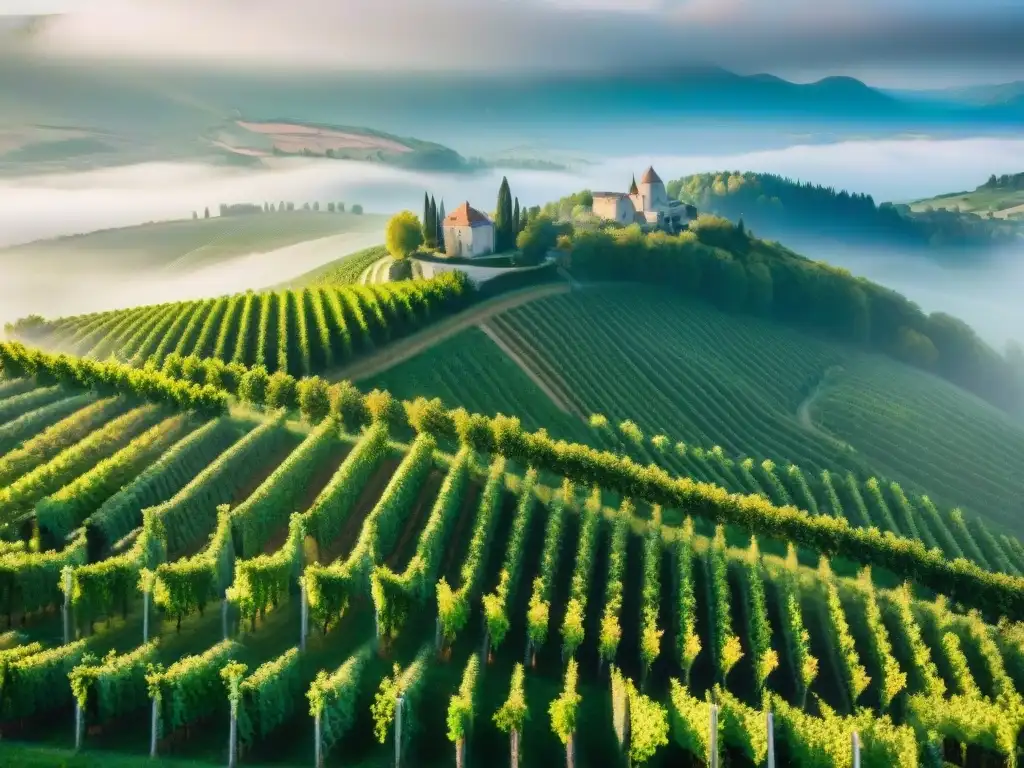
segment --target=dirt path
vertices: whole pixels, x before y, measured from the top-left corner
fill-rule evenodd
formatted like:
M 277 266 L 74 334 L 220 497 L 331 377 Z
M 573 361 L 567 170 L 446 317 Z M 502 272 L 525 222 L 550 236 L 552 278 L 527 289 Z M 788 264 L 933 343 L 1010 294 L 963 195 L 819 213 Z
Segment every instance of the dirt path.
M 816 399 L 822 394 L 823 388 L 820 382 L 814 389 L 800 404 L 797 410 L 797 416 L 800 423 L 806 430 L 823 434 L 819 428 L 814 424 L 810 414 L 810 409 Z
M 460 332 L 480 323 L 497 314 L 538 299 L 569 292 L 570 286 L 563 284 L 547 284 L 502 295 L 484 302 L 402 339 L 388 344 L 378 351 L 351 364 L 327 372 L 325 376 L 330 382 L 346 379 L 357 381 L 371 377 L 405 361 Z
M 556 406 L 565 413 L 582 417 L 581 414 L 576 413 L 566 398 L 554 390 L 506 341 L 495 329 L 485 322 L 481 322 L 478 326 L 527 376 Z
M 814 422 L 811 416 L 811 408 L 816 400 L 823 394 L 828 381 L 837 374 L 830 369 L 823 377 L 808 396 L 799 404 L 797 411 L 797 418 L 803 428 L 845 450 L 854 451 L 853 447 L 820 427 Z

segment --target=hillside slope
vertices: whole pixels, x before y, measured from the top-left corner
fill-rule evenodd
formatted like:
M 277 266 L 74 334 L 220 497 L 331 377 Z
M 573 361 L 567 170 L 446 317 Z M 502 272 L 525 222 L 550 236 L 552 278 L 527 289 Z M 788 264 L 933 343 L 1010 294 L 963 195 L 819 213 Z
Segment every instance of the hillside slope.
M 303 424 L 287 421 L 288 411 L 223 413 L 228 393 L 163 376 L 1 345 L 0 429 L 13 424 L 32 449 L 0 464 L 15 480 L 0 493 L 0 520 L 33 519 L 46 547 L 56 531 L 71 530 L 65 547 L 36 551 L 15 535 L 4 542 L 2 604 L 20 632 L 0 635 L 0 654 L 8 665 L 0 698 L 0 758 L 26 765 L 53 758 L 74 764 L 55 743 L 56 723 L 78 703 L 76 749 L 111 749 L 127 764 L 152 752 L 208 762 L 221 759 L 229 709 L 237 718 L 237 748 L 262 762 L 295 765 L 332 751 L 367 765 L 391 764 L 397 746 L 427 765 L 450 764 L 453 747 L 483 765 L 505 759 L 509 742 L 489 717 L 508 699 L 541 715 L 513 723 L 528 740 L 529 759 L 558 765 L 569 740 L 583 765 L 618 764 L 623 689 L 655 736 L 645 747 L 648 766 L 664 768 L 703 759 L 709 693 L 739 728 L 721 727 L 720 742 L 752 766 L 764 763 L 767 738 L 764 707 L 771 707 L 781 754 L 811 754 L 826 765 L 842 759 L 858 732 L 866 763 L 913 768 L 945 746 L 981 764 L 1013 756 L 1023 702 L 1019 626 L 982 619 L 1024 617 L 1024 551 L 1007 539 L 979 538 L 965 561 L 920 545 L 942 529 L 894 489 L 870 506 L 922 524 L 920 541 L 880 534 L 829 494 L 824 512 L 812 515 L 768 499 L 805 488 L 794 471 L 782 482 L 769 464 L 744 496 L 519 428 L 515 423 L 337 386 L 327 401 L 302 398 Z M 105 426 L 88 407 L 49 429 L 33 423 L 31 398 L 47 392 L 28 373 L 75 391 L 117 392 L 126 413 Z M 64 628 L 50 608 L 62 604 L 58 573 L 72 581 Z M 1001 559 L 1002 575 L 981 565 L 980 548 Z M 265 396 L 240 387 L 251 406 L 272 405 Z M 956 596 L 956 603 L 924 596 L 919 586 Z M 312 704 L 316 742 L 293 735 L 309 728 Z M 956 542 L 975 542 L 960 520 Z M 133 530 L 123 546 L 112 533 Z M 190 417 L 171 412 L 201 404 Z M 138 435 L 159 414 L 168 418 Z
M 1024 493 L 1024 428 L 993 407 L 935 377 L 881 357 L 759 319 L 732 316 L 657 288 L 596 285 L 569 294 L 544 298 L 490 318 L 487 324 L 554 390 L 565 395 L 577 413 L 606 415 L 613 427 L 628 418 L 647 439 L 659 435 L 707 450 L 717 445 L 732 457 L 770 458 L 780 465 L 794 463 L 816 476 L 823 470 L 885 476 L 927 493 L 947 506 L 961 506 L 1020 533 L 1020 499 Z M 406 397 L 421 394 L 490 413 L 513 413 L 532 426 L 547 426 L 555 436 L 578 440 L 587 429 L 580 419 L 556 411 L 552 403 L 490 340 L 475 330 L 446 341 L 444 345 L 360 382 L 363 386 L 386 388 Z M 647 449 L 648 460 L 668 461 L 675 471 L 686 471 L 685 465 Z M 806 406 L 811 423 L 801 420 L 801 406 Z
M 853 243 L 871 243 L 912 250 L 917 249 L 937 257 L 980 260 L 986 251 L 1024 242 L 1024 228 L 1001 217 L 987 218 L 988 206 L 966 204 L 956 208 L 952 205 L 929 205 L 929 201 L 919 201 L 910 205 L 876 204 L 871 196 L 762 173 L 728 171 L 693 175 L 668 182 L 669 193 L 706 211 L 735 220 L 741 219 L 761 235 L 785 241 L 789 238 L 832 238 Z
M 916 201 L 910 204 L 911 210 L 924 212 L 936 209 L 958 211 L 998 219 L 1024 219 L 1024 173 L 993 175 L 985 182 L 972 191 L 950 193 Z

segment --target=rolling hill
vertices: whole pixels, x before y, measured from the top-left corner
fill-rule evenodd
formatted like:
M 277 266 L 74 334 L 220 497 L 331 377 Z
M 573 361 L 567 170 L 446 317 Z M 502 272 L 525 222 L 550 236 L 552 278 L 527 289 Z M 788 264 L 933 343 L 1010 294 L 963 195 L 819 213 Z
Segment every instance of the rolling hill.
M 795 83 L 769 75 L 745 76 L 709 67 L 665 71 L 605 72 L 542 79 L 484 77 L 474 74 L 454 77 L 279 73 L 270 78 L 254 72 L 202 71 L 140 65 L 128 68 L 94 61 L 44 60 L 4 50 L 0 64 L 0 110 L 5 116 L 5 139 L 0 151 L 0 173 L 15 175 L 47 169 L 87 168 L 152 161 L 263 162 L 251 152 L 269 150 L 267 143 L 250 134 L 238 145 L 238 120 L 264 122 L 283 118 L 296 125 L 349 126 L 363 137 L 416 137 L 417 152 L 381 155 L 350 146 L 345 156 L 424 169 L 471 170 L 482 165 L 554 169 L 546 153 L 553 149 L 570 150 L 573 156 L 614 154 L 614 134 L 590 137 L 580 128 L 600 122 L 630 128 L 665 119 L 679 119 L 681 132 L 694 122 L 715 124 L 716 118 L 744 116 L 765 121 L 745 137 L 730 134 L 730 147 L 740 142 L 755 148 L 792 144 L 790 131 L 770 127 L 792 117 L 813 126 L 827 126 L 831 135 L 893 134 L 912 129 L 936 134 L 994 130 L 1019 125 L 1021 108 L 1010 103 L 971 105 L 951 99 L 917 99 L 886 93 L 851 78 L 827 78 L 815 83 Z M 651 134 L 649 152 L 675 153 L 678 143 Z M 467 128 L 477 123 L 486 114 L 487 131 Z M 701 143 L 714 141 L 714 133 L 703 130 Z
M 42 269 L 52 269 L 59 265 L 82 271 L 115 272 L 127 273 L 152 269 L 173 273 L 184 273 L 249 254 L 270 251 L 300 242 L 339 234 L 378 232 L 385 218 L 374 214 L 331 213 L 299 210 L 263 215 L 214 216 L 205 219 L 201 209 L 197 218 L 148 223 L 32 242 L 0 249 L 0 264 L 12 268 L 27 261 Z
M 815 516 L 767 501 L 785 487 L 767 466 L 753 495 L 723 495 L 715 486 L 643 468 L 627 459 L 520 431 L 515 424 L 369 394 L 339 384 L 328 402 L 300 395 L 303 424 L 286 421 L 277 387 L 260 394 L 242 383 L 240 404 L 226 391 L 156 374 L 1 345 L 0 426 L 20 436 L 22 448 L 0 460 L 2 521 L 34 520 L 42 552 L 8 538 L 0 564 L 5 609 L 21 628 L 0 638 L 4 661 L 0 756 L 9 760 L 65 759 L 72 736 L 55 722 L 73 719 L 75 744 L 141 761 L 168 752 L 205 763 L 220 760 L 229 716 L 242 757 L 289 765 L 328 752 L 380 766 L 413 749 L 422 765 L 441 765 L 458 749 L 484 762 L 509 746 L 490 718 L 511 697 L 535 716 L 511 718 L 529 761 L 559 762 L 568 740 L 582 763 L 626 762 L 624 752 L 639 748 L 653 767 L 708 757 L 700 739 L 711 717 L 703 693 L 712 689 L 723 724 L 719 739 L 738 765 L 760 765 L 766 756 L 765 704 L 775 713 L 775 741 L 784 765 L 841 758 L 856 731 L 865 760 L 912 768 L 923 753 L 965 750 L 973 760 L 999 759 L 1015 749 L 1000 733 L 1019 733 L 1020 650 L 1012 625 L 994 626 L 907 587 L 875 586 L 869 569 L 856 578 L 840 574 L 872 562 L 884 583 L 887 570 L 991 612 L 1024 617 L 1024 577 L 1000 576 L 842 519 L 858 513 L 830 493 L 827 511 Z M 92 402 L 46 427 L 36 391 L 62 387 L 53 403 L 85 394 Z M 63 628 L 59 616 L 61 572 L 72 586 Z M 287 736 L 308 726 L 310 701 L 316 716 L 313 740 Z M 996 546 L 1019 575 L 1023 553 Z M 781 524 L 803 543 L 799 550 L 778 536 Z M 941 530 L 923 504 L 917 521 Z M 961 529 L 952 538 L 965 546 L 974 534 Z M 633 702 L 623 716 L 608 698 Z M 806 487 L 789 471 L 790 493 Z M 715 456 L 719 471 L 738 471 Z
M 881 245 L 957 262 L 985 260 L 987 253 L 1024 243 L 1024 228 L 1011 220 L 1010 212 L 1017 203 L 1014 190 L 997 191 L 979 188 L 969 200 L 963 192 L 909 204 L 877 203 L 870 196 L 762 173 L 719 172 L 693 175 L 669 182 L 667 186 L 669 193 L 708 212 L 743 221 L 761 235 L 788 242 L 812 242 L 816 237 L 862 245 Z M 987 216 L 989 210 L 995 210 L 994 216 Z
M 1022 536 L 1018 513 L 1024 467 L 1010 457 L 1024 455 L 1024 429 L 999 411 L 939 379 L 897 363 L 763 321 L 733 317 L 654 288 L 598 285 L 570 293 L 544 298 L 500 314 L 426 352 L 358 383 L 364 387 L 386 389 L 405 399 L 421 394 L 475 411 L 516 415 L 530 428 L 546 427 L 554 436 L 604 447 L 601 434 L 587 425 L 592 414 L 604 415 L 614 427 L 627 419 L 637 425 L 646 445 L 637 458 L 664 464 L 676 473 L 693 474 L 694 467 L 671 447 L 678 444 L 703 451 L 719 450 L 732 459 L 771 459 L 780 467 L 793 462 L 814 479 L 824 470 L 893 479 L 949 507 L 961 506 Z M 648 443 L 656 435 L 666 435 L 670 448 L 660 452 Z
M 243 761 L 290 765 L 337 759 L 368 766 L 452 763 L 495 764 L 518 748 L 524 765 L 560 765 L 568 749 L 579 765 L 697 765 L 710 762 L 707 734 L 715 721 L 723 760 L 748 768 L 765 762 L 770 708 L 778 766 L 846 766 L 856 734 L 863 764 L 911 768 L 947 757 L 971 765 L 1011 763 L 1024 727 L 1024 553 L 1020 509 L 1024 430 L 1008 412 L 1018 385 L 1014 368 L 953 317 L 925 314 L 900 295 L 753 237 L 723 220 L 705 216 L 682 235 L 644 234 L 635 228 L 575 231 L 560 243 L 559 282 L 485 299 L 455 275 L 370 286 L 352 284 L 360 254 L 290 288 L 18 323 L 10 331 L 49 350 L 0 342 L 0 609 L 12 631 L 0 636 L 0 762 L 30 765 L 110 757 L 128 766 L 161 757 L 222 764 L 227 749 Z
M 991 219 L 1024 220 L 1024 173 L 1013 174 L 991 175 L 988 181 L 971 191 L 949 193 L 926 199 L 914 201 L 910 205 L 911 211 L 920 212 L 932 210 L 950 210 L 984 216 Z

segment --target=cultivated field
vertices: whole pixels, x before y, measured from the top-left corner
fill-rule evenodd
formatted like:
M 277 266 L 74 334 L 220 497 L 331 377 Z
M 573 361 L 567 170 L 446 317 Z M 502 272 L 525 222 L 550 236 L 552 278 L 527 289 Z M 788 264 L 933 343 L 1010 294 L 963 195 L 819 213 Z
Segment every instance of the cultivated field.
M 910 205 L 911 210 L 918 212 L 928 209 L 957 209 L 963 212 L 971 212 L 985 217 L 990 212 L 997 218 L 1024 218 L 1024 190 L 1017 190 L 1001 188 L 980 188 L 972 192 L 952 193 L 925 200 L 916 201 Z
M 378 245 L 355 252 L 310 271 L 288 282 L 284 287 L 293 288 L 311 287 L 318 285 L 344 285 L 356 283 L 366 283 L 364 276 L 373 265 L 388 257 L 388 253 L 384 245 Z
M 44 755 L 63 761 L 72 745 L 146 759 L 151 751 L 213 765 L 225 762 L 230 714 L 234 712 L 242 762 L 311 765 L 317 752 L 332 764 L 393 765 L 398 741 L 404 765 L 450 765 L 462 749 L 474 765 L 504 764 L 511 734 L 525 765 L 558 765 L 570 750 L 579 765 L 636 764 L 697 766 L 708 759 L 709 690 L 719 707 L 719 744 L 732 766 L 764 765 L 767 746 L 764 706 L 772 708 L 778 766 L 848 765 L 853 730 L 861 737 L 863 766 L 884 766 L 1012 764 L 1024 716 L 1024 647 L 1017 624 L 989 625 L 967 608 L 1024 619 L 1024 578 L 1001 576 L 839 520 L 837 502 L 819 517 L 781 508 L 758 496 L 742 497 L 517 429 L 515 425 L 359 393 L 338 384 L 328 404 L 305 398 L 293 413 L 260 411 L 263 396 L 246 389 L 204 387 L 163 375 L 1 345 L 0 438 L 15 446 L 0 459 L 0 521 L 8 534 L 0 560 L 0 603 L 13 630 L 0 638 L 0 759 L 32 765 Z M 763 466 L 765 495 L 804 493 L 796 473 L 771 479 Z M 806 546 L 788 551 L 782 533 Z M 715 520 L 748 527 L 714 528 Z
M 200 363 L 208 359 L 300 375 L 324 372 L 464 307 L 469 298 L 467 283 L 460 275 L 452 274 L 428 281 L 405 282 L 379 286 L 328 286 L 230 295 L 214 299 L 169 303 L 69 317 L 10 328 L 10 334 L 48 349 L 104 360 L 111 356 L 123 362 L 176 372 L 189 378 L 206 375 Z
M 605 414 L 613 428 L 627 418 L 638 426 L 645 445 L 637 458 L 665 463 L 675 471 L 702 476 L 699 470 L 669 451 L 654 450 L 648 443 L 655 436 L 707 451 L 718 445 L 729 458 L 771 459 L 781 468 L 794 462 L 812 479 L 824 471 L 889 478 L 930 497 L 942 507 L 961 507 L 1020 534 L 1019 512 L 1024 485 L 1024 431 L 990 406 L 939 379 L 898 364 L 757 319 L 727 315 L 654 289 L 624 286 L 596 287 L 549 297 L 507 311 L 487 320 L 487 331 L 503 343 L 577 415 Z M 441 397 L 452 404 L 521 416 L 527 424 L 547 424 L 552 434 L 578 439 L 578 427 L 565 427 L 565 417 L 551 421 L 552 399 L 506 356 L 503 362 L 498 346 L 474 330 L 362 383 L 412 394 L 408 381 L 416 380 L 416 394 Z

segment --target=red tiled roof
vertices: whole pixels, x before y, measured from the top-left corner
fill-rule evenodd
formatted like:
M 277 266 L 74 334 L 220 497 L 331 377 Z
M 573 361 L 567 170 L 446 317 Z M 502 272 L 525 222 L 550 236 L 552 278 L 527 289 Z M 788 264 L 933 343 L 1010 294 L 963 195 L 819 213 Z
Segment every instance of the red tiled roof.
M 483 213 L 471 207 L 467 201 L 449 214 L 444 220 L 444 225 L 451 226 L 478 226 L 492 223 L 490 219 Z
M 645 184 L 654 183 L 662 183 L 662 181 L 658 175 L 654 170 L 653 167 L 649 167 L 642 177 L 641 182 Z

